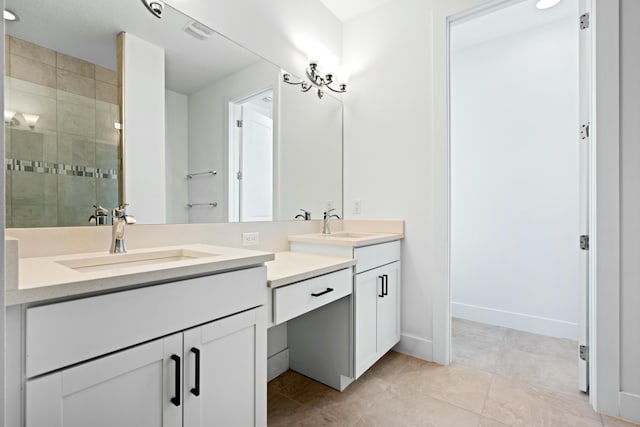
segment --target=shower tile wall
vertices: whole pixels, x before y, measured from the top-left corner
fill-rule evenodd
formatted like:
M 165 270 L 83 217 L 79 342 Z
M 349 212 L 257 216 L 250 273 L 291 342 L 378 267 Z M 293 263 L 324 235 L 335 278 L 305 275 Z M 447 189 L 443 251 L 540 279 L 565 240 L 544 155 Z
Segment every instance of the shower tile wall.
M 6 35 L 5 109 L 17 112 L 14 121 L 6 126 L 6 227 L 74 226 L 87 225 L 95 203 L 109 209 L 118 204 L 118 175 L 120 134 L 114 125 L 120 122 L 116 72 L 97 65 Z M 33 130 L 27 126 L 21 113 L 36 114 L 40 116 Z

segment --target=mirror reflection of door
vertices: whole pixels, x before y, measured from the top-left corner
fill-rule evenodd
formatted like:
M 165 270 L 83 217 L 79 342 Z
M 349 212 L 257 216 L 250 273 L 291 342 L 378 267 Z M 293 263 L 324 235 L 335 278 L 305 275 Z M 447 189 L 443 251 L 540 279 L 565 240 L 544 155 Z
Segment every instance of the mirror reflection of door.
M 231 221 L 271 221 L 273 217 L 273 127 L 272 90 L 270 89 L 245 99 L 231 103 L 230 110 L 233 114 L 233 129 L 230 136 L 230 159 L 232 163 L 229 192 L 230 196 L 229 216 Z

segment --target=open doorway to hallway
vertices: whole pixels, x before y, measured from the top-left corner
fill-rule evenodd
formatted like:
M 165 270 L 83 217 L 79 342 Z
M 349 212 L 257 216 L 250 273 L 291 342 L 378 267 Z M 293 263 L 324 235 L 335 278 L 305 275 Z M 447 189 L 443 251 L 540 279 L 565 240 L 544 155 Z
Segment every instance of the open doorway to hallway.
M 450 29 L 450 153 L 452 352 L 453 363 L 465 364 L 554 392 L 571 393 L 587 390 L 585 364 L 580 361 L 578 340 L 586 326 L 587 265 L 578 241 L 586 222 L 586 187 L 580 184 L 587 179 L 580 154 L 580 115 L 581 91 L 579 5 L 579 0 L 564 0 L 546 9 L 536 7 L 540 1 L 511 1 L 452 22 Z

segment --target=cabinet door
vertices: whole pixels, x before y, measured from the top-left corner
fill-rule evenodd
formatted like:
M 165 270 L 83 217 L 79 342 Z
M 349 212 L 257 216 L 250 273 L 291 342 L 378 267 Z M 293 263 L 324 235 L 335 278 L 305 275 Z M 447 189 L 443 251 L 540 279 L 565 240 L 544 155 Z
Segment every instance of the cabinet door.
M 383 290 L 384 297 L 378 299 L 378 337 L 379 343 L 378 350 L 381 356 L 393 347 L 400 339 L 400 318 L 399 314 L 400 292 L 400 262 L 395 262 L 382 268 L 381 275 L 381 281 L 384 283 Z
M 360 377 L 378 358 L 378 335 L 377 331 L 378 317 L 378 300 L 381 299 L 381 269 L 375 269 L 367 272 L 356 274 L 355 279 L 354 297 L 355 301 L 355 346 L 354 350 L 355 354 L 355 378 Z
M 128 427 L 179 427 L 182 423 L 182 406 L 170 401 L 181 388 L 180 379 L 176 377 L 176 369 L 182 368 L 172 356 L 182 355 L 182 333 L 164 338 L 28 381 L 26 385 L 26 427 Z
M 266 426 L 266 323 L 264 307 L 254 309 L 191 329 L 184 332 L 184 352 L 185 366 L 184 393 L 185 397 L 184 420 L 184 427 L 209 426 Z

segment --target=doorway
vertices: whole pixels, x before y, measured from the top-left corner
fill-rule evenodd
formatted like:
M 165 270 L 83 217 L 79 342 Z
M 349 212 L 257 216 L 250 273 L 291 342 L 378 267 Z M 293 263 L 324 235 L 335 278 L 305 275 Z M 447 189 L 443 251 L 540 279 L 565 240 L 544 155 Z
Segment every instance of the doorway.
M 521 0 L 502 3 L 449 21 L 450 181 L 450 268 L 452 328 L 452 359 L 535 385 L 554 385 L 556 391 L 587 390 L 587 365 L 580 358 L 579 347 L 587 337 L 587 256 L 578 243 L 588 226 L 587 210 L 588 154 L 580 145 L 581 103 L 589 104 L 579 89 L 585 78 L 581 73 L 582 48 L 577 20 L 581 6 L 578 0 L 564 0 L 549 9 L 539 9 L 535 0 Z
M 231 121 L 230 125 L 229 146 L 230 175 L 229 180 L 229 221 L 272 221 L 273 217 L 273 90 L 269 89 L 240 100 L 230 102 L 229 107 Z

